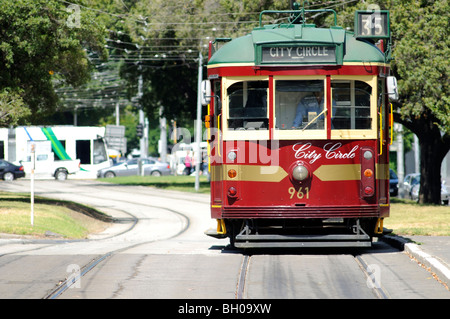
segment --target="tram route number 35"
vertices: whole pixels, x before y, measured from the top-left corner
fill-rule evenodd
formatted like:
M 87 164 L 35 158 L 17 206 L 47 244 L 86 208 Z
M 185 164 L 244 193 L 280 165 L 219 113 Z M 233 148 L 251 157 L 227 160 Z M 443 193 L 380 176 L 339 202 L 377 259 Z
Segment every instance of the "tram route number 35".
M 387 11 L 377 11 L 369 13 L 362 11 L 357 11 L 356 14 L 355 25 L 357 37 L 374 38 L 388 38 L 390 33 L 389 26 L 389 15 Z
M 310 192 L 309 187 L 299 187 L 297 191 L 294 187 L 289 187 L 288 190 L 289 196 L 290 194 L 290 199 L 293 199 L 296 195 L 296 198 L 301 199 L 309 199 L 310 195 Z

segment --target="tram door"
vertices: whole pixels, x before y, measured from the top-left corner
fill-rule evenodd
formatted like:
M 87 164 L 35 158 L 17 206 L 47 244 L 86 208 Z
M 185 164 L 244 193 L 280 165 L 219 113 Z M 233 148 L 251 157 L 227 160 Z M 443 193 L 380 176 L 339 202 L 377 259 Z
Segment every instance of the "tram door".
M 221 79 L 212 81 L 213 96 L 210 103 L 210 132 L 208 137 L 210 150 L 209 153 L 209 160 L 211 179 L 211 204 L 217 207 L 222 205 L 222 200 L 223 196 L 222 191 L 222 182 L 223 178 L 222 169 L 223 154 L 222 145 L 222 118 L 221 95 Z

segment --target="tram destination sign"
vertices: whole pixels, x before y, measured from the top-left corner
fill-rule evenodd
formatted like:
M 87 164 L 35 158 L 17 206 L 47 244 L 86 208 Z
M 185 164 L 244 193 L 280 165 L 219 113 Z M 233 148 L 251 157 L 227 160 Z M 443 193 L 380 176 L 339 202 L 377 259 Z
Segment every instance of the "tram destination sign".
M 311 45 L 307 46 L 301 45 L 303 46 L 262 46 L 261 63 L 264 64 L 275 64 L 279 63 L 286 64 L 321 64 L 336 63 L 336 46 L 329 46 Z

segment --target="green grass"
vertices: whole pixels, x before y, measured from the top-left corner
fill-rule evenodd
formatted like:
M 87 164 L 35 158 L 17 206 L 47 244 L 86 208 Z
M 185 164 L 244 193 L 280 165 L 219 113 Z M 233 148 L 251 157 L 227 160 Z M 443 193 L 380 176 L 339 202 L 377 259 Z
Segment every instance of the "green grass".
M 45 237 L 48 232 L 55 233 L 64 238 L 77 239 L 85 238 L 91 233 L 98 232 L 106 228 L 107 224 L 98 220 L 75 211 L 69 208 L 57 204 L 56 200 L 53 204 L 34 203 L 34 222 L 32 227 L 31 222 L 31 207 L 29 195 L 22 195 L 0 192 L 0 233 L 23 235 L 28 235 L 40 237 Z
M 450 206 L 426 205 L 421 205 L 409 200 L 404 200 L 393 198 L 391 204 L 390 217 L 385 219 L 384 223 L 384 227 L 392 229 L 396 235 L 415 235 L 438 236 L 450 236 Z
M 152 176 L 129 176 L 125 177 L 104 178 L 100 180 L 116 184 L 127 185 L 133 185 L 150 186 L 158 188 L 188 192 L 196 192 L 195 187 L 195 176 L 162 176 L 158 177 Z M 199 190 L 198 193 L 210 193 L 210 184 L 208 181 L 206 176 L 200 176 Z

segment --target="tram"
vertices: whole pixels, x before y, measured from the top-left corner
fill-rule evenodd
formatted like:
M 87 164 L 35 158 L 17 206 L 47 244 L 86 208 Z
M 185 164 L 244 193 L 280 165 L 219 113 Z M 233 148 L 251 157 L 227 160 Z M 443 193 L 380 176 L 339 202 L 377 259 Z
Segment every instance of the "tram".
M 217 220 L 217 229 L 209 230 L 205 234 L 218 238 L 229 238 L 232 246 L 242 248 L 267 247 L 359 247 L 371 246 L 372 238 L 383 233 L 383 219 L 389 216 L 389 145 L 392 140 L 392 111 L 388 99 L 396 97 L 396 79 L 389 76 L 390 46 L 389 11 L 356 11 L 355 16 L 355 32 L 350 32 L 336 25 L 336 13 L 332 10 L 308 10 L 298 9 L 287 11 L 263 11 L 260 15 L 260 25 L 247 35 L 234 39 L 217 39 L 211 42 L 207 67 L 208 79 L 202 82 L 201 93 L 208 112 L 205 118 L 211 179 L 211 217 Z M 328 28 L 319 28 L 306 22 L 305 13 L 322 11 L 334 13 L 335 25 Z M 289 15 L 289 23 L 262 25 L 262 15 L 274 13 Z

